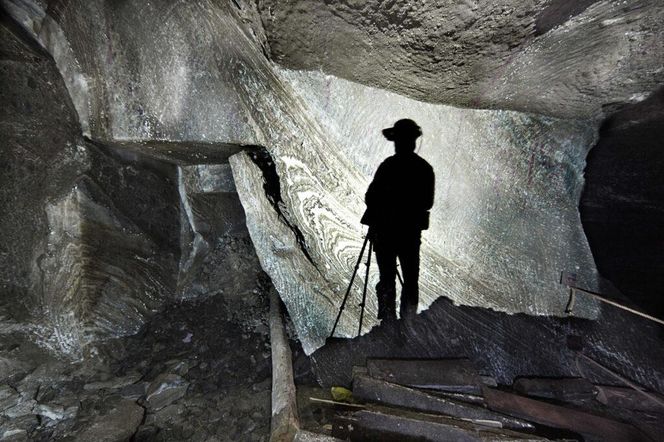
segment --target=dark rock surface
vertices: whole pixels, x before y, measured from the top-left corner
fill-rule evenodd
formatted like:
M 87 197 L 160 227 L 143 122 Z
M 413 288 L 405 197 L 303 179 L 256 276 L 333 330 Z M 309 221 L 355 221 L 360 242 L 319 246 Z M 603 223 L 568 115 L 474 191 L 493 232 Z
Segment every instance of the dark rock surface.
M 168 373 L 160 375 L 149 385 L 146 397 L 145 402 L 151 411 L 157 411 L 182 398 L 186 393 L 190 384 L 180 376 L 175 374 Z
M 8 432 L 32 441 L 63 440 L 135 440 L 168 441 L 189 440 L 204 441 L 267 440 L 269 434 L 271 370 L 269 340 L 267 328 L 267 290 L 274 290 L 264 276 L 248 290 L 253 296 L 235 297 L 218 294 L 170 305 L 150 319 L 137 335 L 112 339 L 96 343 L 94 356 L 74 363 L 56 358 L 50 351 L 34 346 L 31 336 L 16 332 L 3 336 L 0 355 L 3 360 L 15 359 L 29 364 L 23 372 L 0 378 L 0 435 Z
M 661 24 L 664 10 L 660 2 L 649 0 L 622 2 L 599 2 L 591 0 L 541 0 L 490 2 L 468 1 L 417 2 L 376 0 L 366 1 L 349 0 L 330 2 L 260 0 L 258 4 L 273 58 L 277 62 L 294 69 L 317 70 L 362 83 L 391 90 L 425 101 L 473 107 L 509 109 L 569 117 L 585 117 L 598 114 L 603 106 L 630 102 L 644 98 L 664 80 L 660 61 L 664 52 Z
M 77 435 L 80 440 L 86 440 L 104 442 L 115 442 L 129 440 L 136 432 L 143 419 L 144 413 L 144 409 L 132 401 L 117 401 L 113 408 L 107 413 L 101 415 L 92 420 L 87 428 Z
M 580 203 L 581 218 L 599 270 L 604 277 L 611 280 L 638 308 L 664 319 L 664 151 L 661 146 L 664 135 L 664 89 L 660 88 L 657 93 L 641 103 L 627 107 L 603 123 L 597 145 L 590 151 L 585 172 L 586 184 Z
M 266 440 L 269 432 L 270 400 L 270 358 L 267 328 L 267 292 L 272 286 L 259 267 L 244 221 L 244 214 L 231 182 L 212 172 L 222 169 L 230 176 L 229 166 L 211 163 L 224 161 L 241 147 L 195 143 L 188 147 L 171 143 L 100 143 L 81 137 L 79 120 L 53 60 L 21 33 L 21 29 L 3 15 L 0 49 L 1 95 L 9 105 L 2 108 L 2 158 L 0 227 L 5 231 L 0 241 L 1 278 L 0 321 L 0 436 L 8 440 Z M 182 232 L 192 228 L 210 245 L 200 253 L 197 267 L 181 268 L 180 251 L 188 258 L 191 246 Z M 207 164 L 191 169 L 195 172 L 185 186 L 180 180 L 187 168 L 200 162 Z
M 350 385 L 353 366 L 365 366 L 367 358 L 469 358 L 483 375 L 491 376 L 500 384 L 510 384 L 518 376 L 559 377 L 584 377 L 597 383 L 613 384 L 615 380 L 596 368 L 581 361 L 577 364 L 575 354 L 567 348 L 567 337 L 573 335 L 580 336 L 584 343 L 584 352 L 614 371 L 649 389 L 664 392 L 664 353 L 656 350 L 661 347 L 660 329 L 656 324 L 610 306 L 603 306 L 597 320 L 574 318 L 536 317 L 523 314 L 510 315 L 486 309 L 452 305 L 447 299 L 439 299 L 426 311 L 420 314 L 410 323 L 401 322 L 377 327 L 364 336 L 350 340 L 334 340 L 311 355 L 314 371 L 322 385 Z
M 62 197 L 49 201 L 46 210 L 50 232 L 45 249 L 37 259 L 43 286 L 43 305 L 47 318 L 54 328 L 52 336 L 45 332 L 49 345 L 77 354 L 87 342 L 103 337 L 134 334 L 150 314 L 174 296 L 179 248 L 178 196 L 173 166 L 143 158 L 125 159 L 111 150 L 103 150 L 93 145 L 82 144 L 90 166 L 75 182 L 71 190 Z
M 255 294 L 246 292 L 262 274 L 259 262 L 256 257 L 252 243 L 247 234 L 244 212 L 235 187 L 229 163 L 213 164 L 180 165 L 178 169 L 178 177 L 182 203 L 182 227 L 181 236 L 183 253 L 180 263 L 180 275 L 178 283 L 178 298 L 187 299 L 220 293 L 241 303 L 253 298 Z
M 48 229 L 44 207 L 48 198 L 66 193 L 87 166 L 74 144 L 79 130 L 76 114 L 55 64 L 49 56 L 15 35 L 18 28 L 3 13 L 0 25 L 0 100 L 4 104 L 0 109 L 2 125 L 2 146 L 0 154 L 0 229 L 4 233 L 0 239 L 0 289 L 3 293 L 0 302 L 12 311 L 17 320 L 25 320 L 29 311 L 40 303 L 41 293 L 34 265 L 34 252 L 47 239 Z
M 16 33 L 19 28 L 3 14 L 1 51 L 2 99 L 10 105 L 2 108 L 1 118 L 5 143 L 0 153 L 3 168 L 0 180 L 1 227 L 4 233 L 0 241 L 0 281 L 3 293 L 0 303 L 4 312 L 19 326 L 32 328 L 45 346 L 80 357 L 86 343 L 99 338 L 135 333 L 149 315 L 174 293 L 179 246 L 178 193 L 174 166 L 92 144 L 81 137 L 78 118 L 58 70 L 50 57 L 34 48 Z

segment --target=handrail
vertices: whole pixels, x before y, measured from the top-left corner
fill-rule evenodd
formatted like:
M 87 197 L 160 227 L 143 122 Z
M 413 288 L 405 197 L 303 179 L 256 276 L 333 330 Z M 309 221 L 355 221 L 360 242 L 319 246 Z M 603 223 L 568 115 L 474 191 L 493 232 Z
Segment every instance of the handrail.
M 566 309 L 566 313 L 571 314 L 574 304 L 574 296 L 576 291 L 589 295 L 598 300 L 637 315 L 658 323 L 664 325 L 664 320 L 655 317 L 647 314 L 638 310 L 631 308 L 606 298 L 601 295 L 597 293 L 593 292 L 574 286 L 568 285 L 571 291 L 570 295 L 570 299 L 567 305 Z

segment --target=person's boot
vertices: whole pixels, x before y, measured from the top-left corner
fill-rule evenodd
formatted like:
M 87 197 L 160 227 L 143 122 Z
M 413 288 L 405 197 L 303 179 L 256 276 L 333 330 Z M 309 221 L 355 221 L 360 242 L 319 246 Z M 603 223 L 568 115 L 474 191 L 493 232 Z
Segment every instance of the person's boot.
M 401 294 L 400 317 L 402 325 L 402 329 L 405 335 L 413 335 L 415 332 L 415 324 L 417 315 L 418 301 L 418 295 L 417 290 L 413 290 L 412 288 L 404 287 Z

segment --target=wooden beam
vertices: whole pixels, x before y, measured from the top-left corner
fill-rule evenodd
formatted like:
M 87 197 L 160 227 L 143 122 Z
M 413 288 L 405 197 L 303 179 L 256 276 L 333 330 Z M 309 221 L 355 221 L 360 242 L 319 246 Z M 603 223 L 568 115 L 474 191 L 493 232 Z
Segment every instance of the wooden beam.
M 333 434 L 337 437 L 360 441 L 372 441 L 379 440 L 383 442 L 436 441 L 446 442 L 451 441 L 535 441 L 546 440 L 538 436 L 515 432 L 505 429 L 493 428 L 456 419 L 392 409 L 384 410 L 360 410 L 347 417 L 340 417 L 333 429 Z
M 601 438 L 602 441 L 611 442 L 623 442 L 628 441 L 637 442 L 651 440 L 633 426 L 588 413 L 547 403 L 487 387 L 483 389 L 485 400 L 489 408 L 496 411 L 552 427 L 570 430 L 585 436 L 589 435 Z
M 292 442 L 297 432 L 299 425 L 296 398 L 296 389 L 294 383 L 292 367 L 292 356 L 285 330 L 279 297 L 275 290 L 270 290 L 270 331 L 272 366 L 272 406 L 270 442 Z
M 519 378 L 514 381 L 512 388 L 517 392 L 526 396 L 557 400 L 567 402 L 590 400 L 595 398 L 597 391 L 593 384 L 587 380 L 582 378 Z
M 625 387 L 605 386 L 594 386 L 598 391 L 596 399 L 603 404 L 607 406 L 635 410 L 655 412 L 660 414 L 664 414 L 664 406 L 661 404 L 643 396 L 640 391 Z M 657 397 L 654 393 L 650 392 L 649 394 Z M 659 399 L 664 402 L 664 398 L 659 397 Z

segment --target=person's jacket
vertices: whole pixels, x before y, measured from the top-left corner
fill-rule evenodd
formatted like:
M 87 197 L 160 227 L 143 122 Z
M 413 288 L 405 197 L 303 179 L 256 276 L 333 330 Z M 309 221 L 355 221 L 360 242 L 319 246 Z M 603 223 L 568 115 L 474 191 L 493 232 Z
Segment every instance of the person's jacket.
M 429 220 L 429 211 L 433 205 L 434 199 L 435 176 L 433 170 L 429 163 L 412 151 L 406 154 L 399 154 L 388 157 L 379 167 L 365 195 L 365 201 L 367 208 L 361 222 L 377 229 L 388 229 L 392 230 L 415 229 L 423 230 L 428 228 Z

